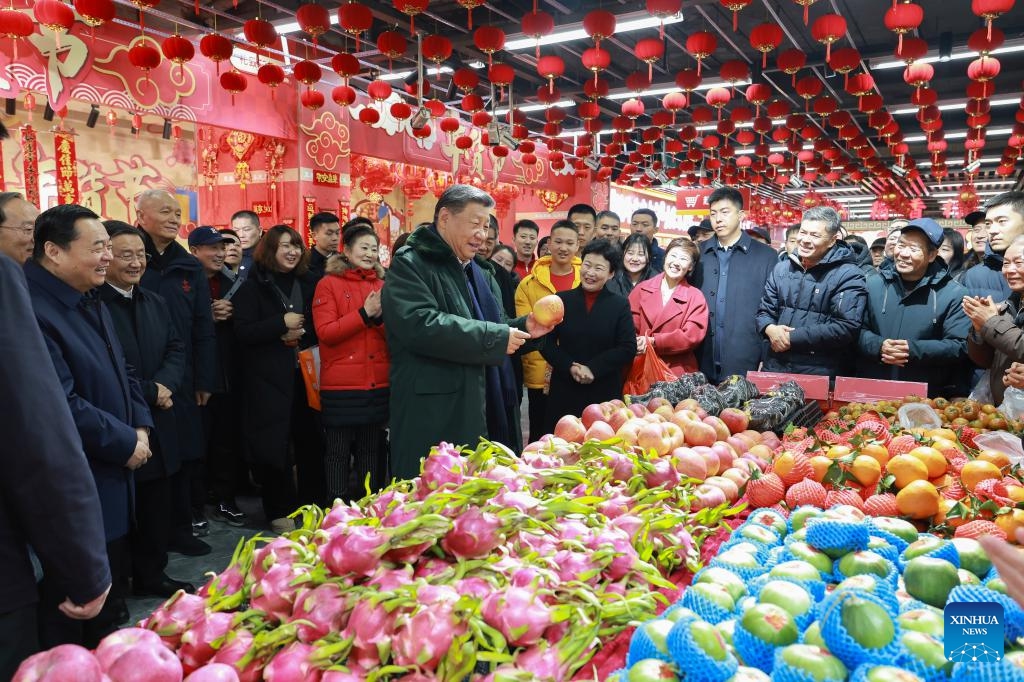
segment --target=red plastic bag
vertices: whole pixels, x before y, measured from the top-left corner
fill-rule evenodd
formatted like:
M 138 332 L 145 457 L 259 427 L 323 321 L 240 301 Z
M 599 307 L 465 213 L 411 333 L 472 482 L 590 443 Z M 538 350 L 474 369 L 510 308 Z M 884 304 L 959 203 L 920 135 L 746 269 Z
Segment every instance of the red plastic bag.
M 637 355 L 633 362 L 632 368 L 627 377 L 623 390 L 625 395 L 638 395 L 648 392 L 653 384 L 660 381 L 675 381 L 677 378 L 664 361 L 658 357 L 652 346 L 648 344 L 644 353 Z

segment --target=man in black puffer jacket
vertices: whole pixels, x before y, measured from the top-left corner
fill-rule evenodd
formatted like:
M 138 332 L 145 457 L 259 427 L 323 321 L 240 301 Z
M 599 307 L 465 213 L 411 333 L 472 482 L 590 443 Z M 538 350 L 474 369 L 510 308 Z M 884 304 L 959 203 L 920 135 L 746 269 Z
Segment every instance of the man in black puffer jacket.
M 855 351 L 866 303 L 865 278 L 852 249 L 839 239 L 840 217 L 833 208 L 815 206 L 804 213 L 799 232 L 797 253 L 778 263 L 768 279 L 756 318 L 757 328 L 770 342 L 771 349 L 762 369 L 770 371 L 834 376 L 847 370 Z

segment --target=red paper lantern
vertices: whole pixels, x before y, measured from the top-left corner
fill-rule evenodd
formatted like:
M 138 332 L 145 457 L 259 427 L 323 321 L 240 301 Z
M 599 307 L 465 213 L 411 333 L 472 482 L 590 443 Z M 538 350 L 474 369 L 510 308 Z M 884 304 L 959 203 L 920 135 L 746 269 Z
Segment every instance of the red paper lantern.
M 741 60 L 729 60 L 722 63 L 719 71 L 721 79 L 735 86 L 737 84 L 749 80 L 750 76 L 750 69 L 746 62 Z
M 345 84 L 348 84 L 348 79 L 360 73 L 361 67 L 357 58 L 351 54 L 342 52 L 334 55 L 331 62 L 332 69 L 342 78 Z
M 675 123 L 674 118 L 674 113 L 669 111 L 662 110 L 654 112 L 651 116 L 651 123 L 655 128 L 649 129 L 643 134 L 646 140 L 649 134 L 653 135 L 657 133 L 657 140 L 661 137 L 662 129 Z
M 762 69 L 766 68 L 767 64 L 767 54 L 778 47 L 781 43 L 783 38 L 783 34 L 782 30 L 778 25 L 770 23 L 762 23 L 750 31 L 750 45 L 762 53 Z
M 872 76 L 866 72 L 848 77 L 846 87 L 847 92 L 852 95 L 860 98 L 862 104 L 866 96 L 873 92 L 874 88 L 874 81 Z M 862 108 L 861 111 L 866 111 Z
M 992 20 L 1012 10 L 1016 0 L 972 0 L 971 5 L 972 12 L 981 18 L 985 19 L 989 32 L 991 32 L 992 24 Z
M 472 113 L 484 109 L 484 103 L 481 97 L 475 94 L 467 94 L 462 98 L 461 107 L 464 111 Z
M 116 8 L 112 0 L 74 0 L 74 7 L 84 22 L 90 26 L 95 27 L 102 25 L 113 20 L 116 15 Z M 6 25 L 7 21 L 0 14 L 0 25 Z
M 376 109 L 372 107 L 365 107 L 359 111 L 358 118 L 361 123 L 368 125 L 374 125 L 380 121 L 380 112 Z
M 323 94 L 317 90 L 313 89 L 307 89 L 300 94 L 300 102 L 304 108 L 314 111 L 325 105 L 325 98 Z
M 985 99 L 995 95 L 995 85 L 990 81 L 976 81 L 969 84 L 966 89 L 967 96 L 971 99 Z M 1024 108 L 1024 96 L 1022 96 L 1022 108 Z
M 374 100 L 380 102 L 389 98 L 393 92 L 392 86 L 386 81 L 376 79 L 369 84 L 367 90 L 368 95 Z
M 702 81 L 702 76 L 696 69 L 681 69 L 676 75 L 675 81 L 677 85 L 686 92 L 691 92 L 701 85 Z
M 541 85 L 537 90 L 537 98 L 542 104 L 551 105 L 563 99 L 559 87 L 552 87 Z
M 756 116 L 760 116 L 760 107 L 771 98 L 772 92 L 769 86 L 762 84 L 752 84 L 746 90 L 745 94 L 747 101 L 756 107 Z
M 537 71 L 540 76 L 548 80 L 548 90 L 550 94 L 554 89 L 554 79 L 560 77 L 564 74 L 565 68 L 564 60 L 560 56 L 554 55 L 546 55 L 539 58 L 537 64 Z
M 577 106 L 577 113 L 584 121 L 598 118 L 600 115 L 600 106 L 595 102 L 589 101 L 580 103 Z
M 1005 34 L 997 28 L 992 28 L 988 29 L 979 29 L 972 33 L 968 40 L 968 48 L 985 56 L 1001 46 L 1005 41 Z
M 700 105 L 693 108 L 691 116 L 694 124 L 699 125 L 709 124 L 708 123 L 715 119 L 715 113 L 707 106 Z
M 581 56 L 581 60 L 584 67 L 593 72 L 595 83 L 596 83 L 598 73 L 608 68 L 610 64 L 611 60 L 610 54 L 602 48 L 596 47 L 585 49 Z
M 606 97 L 609 93 L 610 88 L 606 80 L 595 75 L 595 79 L 589 79 L 583 83 L 583 87 L 585 96 L 593 100 L 603 97 Z
M 846 20 L 841 15 L 835 14 L 826 14 L 816 19 L 812 26 L 811 32 L 816 41 L 826 45 L 826 61 L 830 57 L 832 44 L 837 41 L 845 35 L 847 28 Z
M 650 88 L 651 84 L 651 78 L 645 73 L 640 71 L 636 71 L 629 74 L 625 79 L 625 84 L 628 89 L 634 92 L 640 93 Z
M 423 57 L 434 64 L 439 70 L 442 63 L 451 57 L 453 51 L 453 47 L 450 39 L 444 36 L 435 34 L 431 34 L 423 37 L 422 42 L 422 49 Z
M 164 56 L 169 60 L 178 65 L 180 74 L 184 64 L 194 58 L 195 54 L 195 47 L 190 41 L 176 34 L 164 38 L 161 44 L 161 50 Z
M 778 68 L 792 77 L 792 82 L 795 87 L 796 79 L 795 75 L 806 65 L 806 54 L 800 50 L 795 48 L 791 48 L 781 52 L 777 57 L 776 61 Z
M 690 35 L 687 39 L 685 45 L 687 52 L 698 61 L 697 73 L 700 74 L 703 60 L 712 54 L 717 48 L 717 39 L 714 34 L 706 31 L 699 31 Z
M 630 119 L 635 119 L 644 114 L 645 108 L 643 102 L 637 98 L 634 98 L 623 101 L 621 108 L 622 115 Z M 616 126 L 616 129 L 623 129 Z
M 326 8 L 316 4 L 308 3 L 298 7 L 296 11 L 296 19 L 300 29 L 311 37 L 314 44 L 316 46 L 319 36 L 327 32 L 330 28 L 330 17 L 329 12 Z
M 429 0 L 394 0 L 393 4 L 397 10 L 410 16 L 410 35 L 415 35 L 415 17 L 420 14 L 426 11 L 429 4 Z
M 356 2 L 350 0 L 349 2 L 340 6 L 338 10 L 338 22 L 342 29 L 355 37 L 358 45 L 362 34 L 368 31 L 372 28 L 373 20 L 373 15 L 369 8 Z
M 396 31 L 383 31 L 378 35 L 376 44 L 379 52 L 388 57 L 389 70 L 393 69 L 393 60 L 404 55 L 407 49 L 407 42 L 404 36 Z
M 502 63 L 496 63 L 488 69 L 488 77 L 491 82 L 501 88 L 507 87 L 514 80 L 515 72 L 512 66 Z
M 823 89 L 823 83 L 815 76 L 807 76 L 797 81 L 795 88 L 798 95 L 805 99 L 807 106 L 809 106 L 809 101 L 819 95 Z
M 472 114 L 471 119 L 472 124 L 477 127 L 482 128 L 486 126 L 493 121 L 493 116 L 488 112 L 480 110 L 482 111 L 477 111 Z
M 230 60 L 233 52 L 233 45 L 231 41 L 221 35 L 215 34 L 209 34 L 201 38 L 199 45 L 201 54 L 216 64 L 218 74 L 221 61 Z
M 70 31 L 75 19 L 73 8 L 58 0 L 36 0 L 33 6 L 33 12 L 37 22 L 43 27 L 58 34 L 65 31 Z
M 885 13 L 884 22 L 887 29 L 898 34 L 898 50 L 902 45 L 904 34 L 917 29 L 923 21 L 924 11 L 920 6 L 909 2 L 895 4 Z
M 616 27 L 616 16 L 610 12 L 603 10 L 592 10 L 585 15 L 582 22 L 584 31 L 595 41 L 595 46 L 599 47 L 601 40 L 614 35 Z
M 390 110 L 391 116 L 400 121 L 408 119 L 412 116 L 412 110 L 411 106 L 404 102 L 396 102 L 391 105 Z
M 793 0 L 797 4 L 803 6 L 803 18 L 805 25 L 808 25 L 809 15 L 809 7 L 814 4 L 818 0 Z
M 791 107 L 787 102 L 780 100 L 774 100 L 768 104 L 767 111 L 768 117 L 771 119 L 775 119 L 787 117 L 791 111 Z
M 718 110 L 718 120 L 721 120 L 721 112 L 723 107 L 727 106 L 731 98 L 730 91 L 726 88 L 716 87 L 708 90 L 706 97 L 706 103 Z
M 279 37 L 276 29 L 274 25 L 268 21 L 257 18 L 246 20 L 243 25 L 243 32 L 247 40 L 259 49 L 265 48 L 275 43 Z
M 232 106 L 234 102 L 235 95 L 245 91 L 247 87 L 247 79 L 243 74 L 234 69 L 219 75 L 219 81 L 222 88 L 231 94 Z
M 653 16 L 660 19 L 659 37 L 664 39 L 664 19 L 680 14 L 682 7 L 682 0 L 646 0 L 646 6 L 647 12 Z
M 506 37 L 503 30 L 494 26 L 483 26 L 476 29 L 473 36 L 474 43 L 479 50 L 488 55 L 488 65 L 492 63 L 493 54 L 498 51 L 504 48 Z
M 456 70 L 453 75 L 453 81 L 457 88 L 464 93 L 468 93 L 474 90 L 479 84 L 479 77 L 477 73 L 471 69 L 463 67 Z
M 554 18 L 547 12 L 535 10 L 524 15 L 521 21 L 521 26 L 523 34 L 538 41 L 536 45 L 535 53 L 535 57 L 539 59 L 541 55 L 539 51 L 541 38 L 548 35 L 553 32 L 555 25 Z
M 484 0 L 457 0 L 458 4 L 467 10 L 467 27 L 471 30 L 473 29 L 472 10 L 484 4 Z
M 132 65 L 140 69 L 146 73 L 148 79 L 148 73 L 153 69 L 158 67 L 161 61 L 161 56 L 160 52 L 157 48 L 149 44 L 144 37 L 142 40 L 131 47 L 128 51 L 129 60 Z
M 732 26 L 735 33 L 738 29 L 738 12 L 747 7 L 752 3 L 752 0 L 719 0 L 721 5 L 732 12 Z
M 550 108 L 545 111 L 545 120 L 551 123 L 561 123 L 567 116 L 565 111 L 560 108 Z
M 645 38 L 637 41 L 634 47 L 634 54 L 639 60 L 648 64 L 648 77 L 651 78 L 652 74 L 653 63 L 661 59 L 664 54 L 664 42 L 658 38 Z
M 993 57 L 983 56 L 972 61 L 967 70 L 968 76 L 972 81 L 985 82 L 993 79 L 999 75 L 1001 67 L 999 60 Z
M 293 74 L 296 80 L 308 86 L 310 86 L 320 81 L 322 77 L 322 69 L 314 62 L 307 60 L 302 60 L 294 64 L 293 69 Z
M 688 105 L 688 98 L 684 93 L 678 92 L 673 92 L 665 95 L 662 101 L 662 105 L 666 111 L 670 112 L 672 117 L 672 124 L 675 125 L 675 121 L 676 112 L 686 108 Z
M 861 54 L 857 49 L 850 47 L 844 47 L 833 51 L 828 62 L 830 68 L 834 71 L 844 75 L 844 87 L 848 80 L 848 74 L 859 66 L 861 61 Z
M 927 56 L 929 47 L 927 42 L 921 38 L 905 36 L 894 52 L 894 56 L 901 61 L 908 64 L 912 63 Z
M 909 85 L 916 88 L 921 88 L 927 86 L 930 81 L 934 76 L 934 68 L 928 63 L 916 62 L 907 66 L 904 72 L 904 81 Z
M 356 101 L 357 93 L 351 86 L 345 85 L 336 86 L 332 91 L 332 100 L 340 106 L 348 106 Z
M 439 129 L 443 132 L 450 136 L 459 130 L 461 126 L 460 122 L 457 118 L 449 117 L 442 118 L 439 124 Z
M 500 158 L 504 158 L 508 156 L 510 150 L 507 146 L 501 145 L 490 147 L 491 154 L 495 157 Z

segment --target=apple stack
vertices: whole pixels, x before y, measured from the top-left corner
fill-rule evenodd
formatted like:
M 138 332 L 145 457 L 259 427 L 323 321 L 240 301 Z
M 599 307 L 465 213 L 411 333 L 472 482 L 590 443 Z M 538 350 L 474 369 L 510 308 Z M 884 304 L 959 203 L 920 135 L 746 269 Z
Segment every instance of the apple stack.
M 772 509 L 753 513 L 706 569 L 698 573 L 679 601 L 660 616 L 639 626 L 632 636 L 626 667 L 609 677 L 614 682 L 694 680 L 701 682 L 764 682 L 768 680 L 830 682 L 914 682 L 1024 679 L 1024 652 L 1016 642 L 1024 632 L 1024 612 L 1009 597 L 979 543 L 971 539 L 948 540 L 920 532 L 906 520 L 869 517 L 855 507 L 839 505 L 827 511 L 802 506 L 787 518 Z M 1004 607 L 1005 657 L 994 651 L 965 658 L 945 658 L 943 606 L 958 602 L 996 602 Z M 818 547 L 814 539 L 830 539 Z

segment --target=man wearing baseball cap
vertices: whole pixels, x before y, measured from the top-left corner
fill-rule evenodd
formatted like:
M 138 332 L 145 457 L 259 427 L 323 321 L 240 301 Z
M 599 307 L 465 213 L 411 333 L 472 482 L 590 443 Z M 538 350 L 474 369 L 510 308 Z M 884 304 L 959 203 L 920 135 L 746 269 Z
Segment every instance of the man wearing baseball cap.
M 710 219 L 704 218 L 699 224 L 693 225 L 688 228 L 688 235 L 691 240 L 699 244 L 713 237 L 715 233 L 711 223 Z
M 930 396 L 960 395 L 968 387 L 960 385 L 965 377 L 959 369 L 966 357 L 966 337 L 971 325 L 960 304 L 967 289 L 951 279 L 944 261 L 936 256 L 944 236 L 941 227 L 931 218 L 918 218 L 901 229 L 893 248 L 893 260 L 885 262 L 877 273 L 867 278 L 868 301 L 859 340 L 858 377 L 926 382 Z

